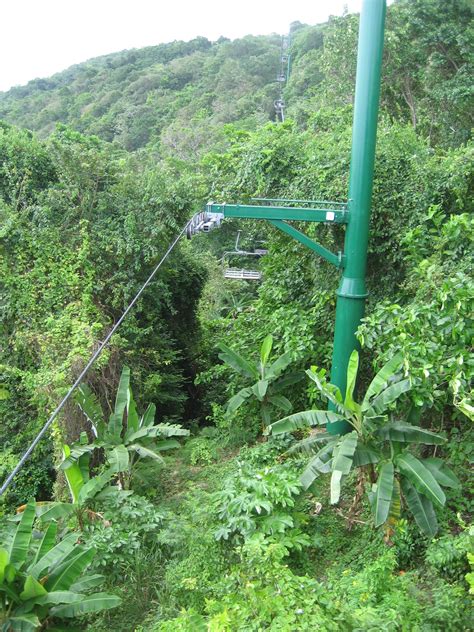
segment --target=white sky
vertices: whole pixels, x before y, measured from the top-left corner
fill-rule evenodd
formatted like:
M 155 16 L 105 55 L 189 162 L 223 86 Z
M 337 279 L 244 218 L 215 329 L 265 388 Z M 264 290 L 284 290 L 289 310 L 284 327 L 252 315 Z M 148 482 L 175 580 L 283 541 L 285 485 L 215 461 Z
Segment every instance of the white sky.
M 325 21 L 329 15 L 341 15 L 345 5 L 351 12 L 360 10 L 362 0 L 135 0 L 3 0 L 1 8 L 2 33 L 0 39 L 0 90 L 6 90 L 15 85 L 22 85 L 35 78 L 47 77 L 72 65 L 100 55 L 177 40 L 188 40 L 200 35 L 214 41 L 222 35 L 232 39 L 249 34 L 287 33 L 290 22 L 296 21 L 313 24 Z

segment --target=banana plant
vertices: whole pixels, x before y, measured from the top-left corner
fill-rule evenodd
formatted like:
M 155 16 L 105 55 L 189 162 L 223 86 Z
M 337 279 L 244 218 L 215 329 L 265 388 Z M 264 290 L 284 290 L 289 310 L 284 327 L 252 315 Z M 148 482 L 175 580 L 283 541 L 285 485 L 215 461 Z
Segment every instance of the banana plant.
M 63 470 L 67 482 L 70 495 L 70 502 L 52 501 L 37 501 L 35 505 L 36 517 L 40 519 L 43 524 L 74 516 L 82 532 L 85 520 L 90 519 L 94 520 L 102 518 L 101 514 L 91 509 L 95 502 L 113 494 L 129 494 L 133 492 L 121 490 L 116 486 L 111 484 L 112 478 L 116 475 L 116 471 L 110 467 L 97 476 L 91 478 L 89 472 L 89 464 L 90 452 L 85 452 L 76 457 L 75 460 L 69 460 L 72 451 L 69 446 L 63 445 L 63 460 L 59 467 Z M 19 521 L 27 505 L 23 505 L 17 508 L 17 515 L 12 521 Z M 85 433 L 82 437 L 82 443 L 86 444 L 86 440 Z
M 36 630 L 48 623 L 51 618 L 74 618 L 80 615 L 97 612 L 118 606 L 121 601 L 117 596 L 101 592 L 93 594 L 89 591 L 100 585 L 105 578 L 100 575 L 83 575 L 95 555 L 95 549 L 79 544 L 78 533 L 70 533 L 56 544 L 57 523 L 52 521 L 38 539 L 33 538 L 33 526 L 36 514 L 35 502 L 29 502 L 25 507 L 20 520 L 10 540 L 0 550 L 0 631 L 5 632 L 28 632 Z
M 76 401 L 83 413 L 90 423 L 95 438 L 93 443 L 88 444 L 82 439 L 70 448 L 61 465 L 66 474 L 75 463 L 84 476 L 87 465 L 85 457 L 98 448 L 104 449 L 109 468 L 106 474 L 113 473 L 118 478 L 121 489 L 129 490 L 135 468 L 141 459 L 149 458 L 164 463 L 161 452 L 180 447 L 179 441 L 170 437 L 189 435 L 189 431 L 178 425 L 170 424 L 155 424 L 156 406 L 150 403 L 142 417 L 138 413 L 130 386 L 130 369 L 125 366 L 122 371 L 117 392 L 114 410 L 106 424 L 101 406 L 87 385 L 83 384 L 77 390 Z M 73 470 L 75 476 L 78 470 Z
M 331 504 L 339 503 L 342 479 L 354 468 L 369 466 L 377 476 L 369 492 L 375 527 L 385 525 L 387 537 L 400 514 L 402 501 L 412 514 L 420 530 L 431 537 L 437 533 L 437 522 L 434 506 L 442 507 L 447 499 L 442 487 L 458 488 L 460 484 L 457 478 L 441 459 L 433 457 L 422 459 L 413 453 L 416 446 L 442 445 L 446 440 L 438 434 L 411 423 L 394 419 L 392 413 L 395 403 L 400 396 L 410 390 L 410 379 L 402 375 L 401 369 L 403 362 L 402 355 L 396 355 L 383 366 L 373 379 L 360 403 L 353 400 L 359 362 L 358 352 L 354 351 L 351 356 L 347 373 L 347 386 L 344 398 L 338 387 L 325 381 L 325 371 L 313 367 L 306 372 L 333 409 L 305 411 L 288 416 L 272 424 L 268 430 L 273 434 L 288 433 L 298 429 L 324 425 L 336 421 L 348 421 L 353 431 L 340 437 L 317 431 L 293 446 L 289 452 L 303 451 L 310 455 L 310 459 L 301 477 L 302 485 L 308 489 L 320 474 L 331 474 L 330 490 Z
M 290 412 L 293 404 L 281 393 L 285 388 L 300 381 L 303 377 L 303 372 L 294 372 L 281 376 L 291 363 L 291 356 L 288 352 L 281 355 L 269 364 L 270 355 L 273 347 L 273 335 L 267 335 L 263 341 L 260 350 L 260 360 L 258 364 L 246 359 L 222 342 L 218 345 L 221 351 L 218 357 L 236 372 L 253 381 L 253 384 L 242 389 L 230 399 L 227 405 L 227 413 L 232 414 L 247 400 L 254 398 L 259 402 L 263 428 L 271 424 L 271 411 L 273 407 L 286 412 Z

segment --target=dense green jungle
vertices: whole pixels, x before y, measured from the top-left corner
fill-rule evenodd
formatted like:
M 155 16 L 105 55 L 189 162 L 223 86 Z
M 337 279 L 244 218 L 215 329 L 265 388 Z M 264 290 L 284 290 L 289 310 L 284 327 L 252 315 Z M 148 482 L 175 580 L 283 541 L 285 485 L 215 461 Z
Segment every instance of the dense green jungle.
M 331 265 L 265 222 L 227 219 L 219 230 L 181 240 L 0 501 L 0 628 L 3 632 L 41 630 L 168 632 L 299 631 L 461 631 L 474 629 L 471 600 L 474 589 L 473 509 L 469 471 L 473 456 L 474 223 L 473 218 L 474 7 L 469 0 L 396 0 L 387 13 L 368 266 L 369 299 L 358 335 L 361 350 L 351 357 L 346 394 L 329 382 L 338 273 Z M 347 198 L 359 15 L 347 14 L 317 25 L 291 24 L 291 70 L 283 91 L 287 109 L 284 123 L 275 118 L 281 35 L 169 43 L 100 57 L 0 94 L 0 445 L 0 480 L 4 480 L 188 219 L 208 202 L 248 202 L 254 197 L 343 201 Z M 236 256 L 226 264 L 259 269 L 261 283 L 224 279 L 222 254 L 234 250 L 238 230 L 240 248 L 268 250 L 259 260 Z M 343 248 L 343 226 L 312 226 L 303 230 L 333 252 Z M 323 431 L 327 420 L 348 419 L 352 431 L 338 438 Z

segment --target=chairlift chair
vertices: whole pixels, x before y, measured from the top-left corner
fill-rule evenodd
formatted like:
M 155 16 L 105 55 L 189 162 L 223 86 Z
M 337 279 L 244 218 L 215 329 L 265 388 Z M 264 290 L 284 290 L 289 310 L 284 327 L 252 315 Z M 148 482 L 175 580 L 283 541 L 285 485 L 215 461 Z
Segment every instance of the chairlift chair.
M 262 276 L 261 271 L 242 268 L 238 268 L 227 266 L 228 259 L 234 257 L 255 257 L 259 258 L 265 255 L 268 251 L 262 248 L 256 248 L 252 251 L 242 250 L 239 246 L 241 232 L 239 229 L 236 239 L 234 251 L 227 251 L 223 253 L 222 261 L 224 268 L 224 278 L 236 280 L 261 280 Z

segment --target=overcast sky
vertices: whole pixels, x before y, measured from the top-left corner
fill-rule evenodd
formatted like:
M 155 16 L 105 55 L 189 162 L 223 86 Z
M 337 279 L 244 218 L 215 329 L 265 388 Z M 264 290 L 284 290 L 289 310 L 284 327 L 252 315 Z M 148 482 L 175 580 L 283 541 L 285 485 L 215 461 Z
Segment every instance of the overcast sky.
M 200 35 L 214 41 L 222 35 L 233 39 L 248 34 L 286 33 L 291 22 L 296 21 L 313 24 L 325 21 L 329 15 L 341 15 L 346 5 L 350 12 L 360 10 L 361 0 L 213 0 L 3 0 L 1 11 L 2 32 L 0 39 L 0 90 L 6 90 L 15 85 L 22 85 L 35 78 L 47 77 L 72 65 L 103 54 L 177 40 L 188 40 Z

